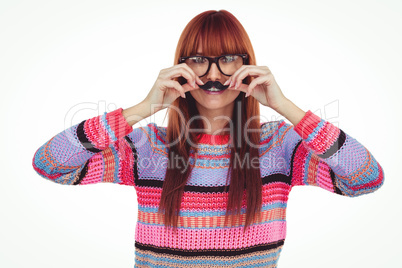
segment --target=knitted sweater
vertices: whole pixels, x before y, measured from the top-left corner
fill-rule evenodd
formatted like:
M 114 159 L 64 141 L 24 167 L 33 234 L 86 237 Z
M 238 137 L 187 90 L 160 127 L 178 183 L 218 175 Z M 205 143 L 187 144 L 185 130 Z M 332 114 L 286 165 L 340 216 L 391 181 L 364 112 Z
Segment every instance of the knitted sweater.
M 199 149 L 196 161 L 191 162 L 193 169 L 184 190 L 178 224 L 178 232 L 174 233 L 160 222 L 157 213 L 167 166 L 166 128 L 150 123 L 143 127 L 134 128 L 128 124 L 120 109 L 88 119 L 61 132 L 42 145 L 35 153 L 32 164 L 37 173 L 43 177 L 57 183 L 71 185 L 83 185 L 104 182 L 116 183 L 135 187 L 138 203 L 138 218 L 135 231 L 135 267 L 276 267 L 286 236 L 286 209 L 289 192 L 296 185 L 314 185 L 337 194 L 353 197 L 375 191 L 383 184 L 384 174 L 380 165 L 363 145 L 337 127 L 309 111 L 295 127 L 282 120 L 262 123 L 261 139 L 259 148 L 262 185 L 262 222 L 254 223 L 244 232 L 246 205 L 245 195 L 243 201 L 241 223 L 234 226 L 224 226 L 224 218 L 228 193 L 224 191 L 229 161 L 229 136 L 202 134 L 199 140 Z

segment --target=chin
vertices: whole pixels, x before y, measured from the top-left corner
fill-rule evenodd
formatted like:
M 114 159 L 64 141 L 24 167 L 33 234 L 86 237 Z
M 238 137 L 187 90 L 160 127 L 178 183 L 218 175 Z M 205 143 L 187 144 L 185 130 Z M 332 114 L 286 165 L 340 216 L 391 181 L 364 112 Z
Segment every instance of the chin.
M 197 104 L 202 106 L 207 109 L 214 110 L 223 108 L 227 106 L 228 105 L 233 104 L 235 100 L 240 93 L 240 91 L 228 90 L 224 90 L 226 91 L 221 94 L 217 95 L 213 95 L 207 94 L 203 92 L 203 88 L 198 90 L 190 91 L 190 93 L 195 100 Z

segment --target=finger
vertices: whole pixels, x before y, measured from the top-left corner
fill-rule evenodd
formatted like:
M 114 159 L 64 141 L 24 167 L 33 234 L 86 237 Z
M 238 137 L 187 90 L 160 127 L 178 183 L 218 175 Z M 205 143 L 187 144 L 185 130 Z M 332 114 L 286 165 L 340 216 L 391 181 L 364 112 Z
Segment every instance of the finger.
M 236 88 L 232 87 L 233 88 L 227 88 L 230 90 L 243 91 L 241 92 L 247 93 L 248 85 L 243 83 L 241 85 Z
M 243 84 L 243 83 L 235 89 L 234 87 L 230 89 L 233 90 L 241 91 L 247 94 L 248 85 L 247 84 Z
M 185 92 L 183 88 L 180 84 L 179 82 L 171 80 L 167 80 L 164 84 L 165 86 L 169 88 L 173 88 L 177 90 L 181 96 L 181 97 L 186 98 L 185 96 Z
M 252 93 L 254 88 L 258 85 L 262 84 L 268 80 L 269 79 L 265 76 L 260 76 L 260 77 L 253 79 L 253 80 L 249 85 L 247 89 L 247 92 L 246 97 L 250 96 Z
M 271 73 L 268 67 L 266 66 L 247 65 L 243 65 L 226 81 L 224 85 L 229 85 L 230 89 L 232 87 L 234 88 L 236 85 L 236 81 L 238 86 L 242 83 L 240 82 L 246 77 L 239 78 L 239 76 L 245 69 L 249 68 L 251 70 L 248 74 L 252 77 L 257 77 L 260 75 L 268 75 Z
M 266 74 L 266 71 L 261 68 L 256 66 L 257 67 L 248 67 L 244 68 L 233 78 L 232 83 L 233 83 L 235 88 L 241 84 L 242 80 L 243 80 L 248 76 L 255 77 L 259 77 Z
M 188 84 L 195 88 L 196 88 L 195 83 L 195 78 L 191 74 L 186 68 L 180 67 L 181 68 L 172 69 L 169 73 L 168 77 L 170 78 L 183 77 L 186 79 Z
M 252 68 L 260 68 L 259 66 L 253 65 L 243 65 L 237 70 L 236 71 L 230 78 L 231 85 L 229 86 L 234 87 L 236 86 L 236 82 L 238 82 L 238 86 L 242 83 L 237 81 L 239 80 L 239 75 L 245 71 L 246 70 Z M 255 74 L 252 74 L 252 76 L 255 76 Z M 245 78 L 241 79 L 242 80 Z
M 194 76 L 195 80 L 198 84 L 204 85 L 204 84 L 197 74 L 195 74 L 195 73 L 186 63 L 182 63 L 183 67 L 187 69 L 185 70 L 188 70 L 190 73 L 191 74 Z
M 242 66 L 237 70 L 236 71 L 229 79 L 230 83 L 229 84 L 229 88 L 234 88 L 235 84 L 236 78 L 240 72 L 244 70 L 245 67 L 246 69 L 246 66 L 244 65 Z
M 189 85 L 190 85 L 194 88 L 198 88 L 197 87 L 196 83 L 203 85 L 204 84 L 201 80 L 195 73 L 186 63 L 182 63 L 175 66 L 172 68 L 178 68 L 178 70 L 183 70 L 183 73 L 187 73 L 192 78 L 189 78 L 185 77 L 188 81 Z M 184 75 L 182 76 L 184 77 Z M 176 75 L 175 77 L 177 77 Z
M 184 90 L 185 93 L 189 91 L 196 90 L 196 88 L 194 88 L 187 83 L 182 85 L 181 85 Z

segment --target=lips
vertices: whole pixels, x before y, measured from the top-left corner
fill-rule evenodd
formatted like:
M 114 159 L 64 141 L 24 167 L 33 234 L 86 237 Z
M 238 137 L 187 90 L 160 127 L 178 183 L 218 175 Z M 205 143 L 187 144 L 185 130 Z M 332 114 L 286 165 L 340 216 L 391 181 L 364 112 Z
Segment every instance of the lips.
M 203 90 L 205 94 L 212 95 L 218 95 L 223 94 L 224 91 L 226 91 L 226 89 L 220 89 L 220 90 L 218 89 L 213 88 L 209 89 Z

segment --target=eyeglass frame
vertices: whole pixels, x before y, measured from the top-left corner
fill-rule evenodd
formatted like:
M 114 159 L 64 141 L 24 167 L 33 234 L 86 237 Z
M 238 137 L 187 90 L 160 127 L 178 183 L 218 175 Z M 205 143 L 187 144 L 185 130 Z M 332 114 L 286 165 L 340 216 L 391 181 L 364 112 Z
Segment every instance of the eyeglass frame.
M 227 76 L 231 76 L 224 73 L 222 71 L 219 65 L 219 59 L 226 56 L 241 56 L 243 60 L 243 65 L 246 64 L 246 60 L 248 59 L 248 54 L 226 54 L 216 57 L 210 57 L 199 55 L 197 55 L 182 57 L 179 58 L 179 63 L 183 63 L 186 59 L 194 57 L 202 57 L 207 59 L 209 64 L 207 69 L 206 73 L 198 77 L 202 77 L 208 74 L 209 71 L 212 64 L 213 63 L 215 63 L 217 65 L 218 69 L 223 75 Z

